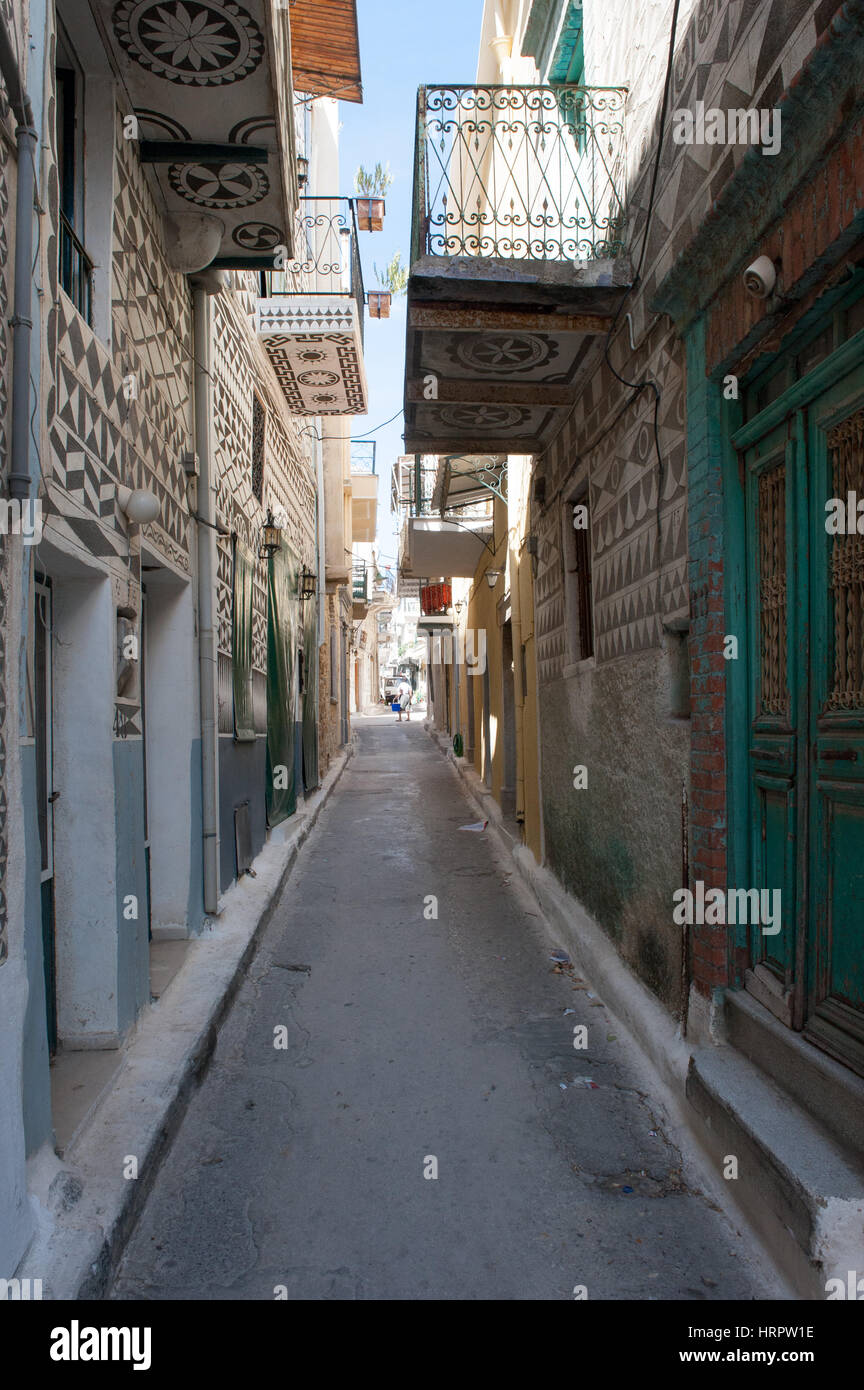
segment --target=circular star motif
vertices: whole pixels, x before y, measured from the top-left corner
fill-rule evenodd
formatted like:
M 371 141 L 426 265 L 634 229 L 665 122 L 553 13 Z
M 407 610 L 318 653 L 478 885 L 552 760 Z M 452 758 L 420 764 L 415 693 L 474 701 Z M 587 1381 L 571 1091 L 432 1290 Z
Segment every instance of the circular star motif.
M 280 243 L 281 233 L 275 226 L 262 222 L 249 222 L 235 229 L 231 235 L 236 244 L 246 249 L 255 250 L 268 250 Z
M 133 59 L 165 80 L 185 85 L 202 86 L 223 85 L 246 77 L 260 64 L 264 51 L 264 38 L 249 13 L 238 5 L 217 0 L 167 0 L 166 4 L 147 0 L 121 0 L 114 10 L 112 22 L 117 38 Z
M 258 166 L 233 164 L 217 165 L 192 164 L 170 166 L 168 175 L 171 186 L 184 199 L 201 206 L 213 208 L 240 208 L 257 202 L 265 196 L 269 188 L 268 179 Z
M 322 404 L 331 404 L 336 402 L 338 398 L 335 394 L 320 393 L 313 396 L 312 399 L 315 403 Z
M 300 383 L 310 386 L 318 386 L 322 387 L 335 385 L 340 379 L 338 375 L 330 371 L 322 370 L 315 371 L 307 371 L 300 374 L 297 379 Z
M 498 374 L 526 371 L 547 362 L 557 354 L 557 347 L 544 338 L 532 335 L 497 335 L 472 335 L 460 341 L 455 350 L 456 360 L 473 371 Z
M 462 429 L 490 429 L 511 428 L 522 423 L 529 413 L 519 407 L 492 405 L 480 405 L 478 406 L 454 406 L 444 408 L 441 412 L 441 418 L 446 423 Z

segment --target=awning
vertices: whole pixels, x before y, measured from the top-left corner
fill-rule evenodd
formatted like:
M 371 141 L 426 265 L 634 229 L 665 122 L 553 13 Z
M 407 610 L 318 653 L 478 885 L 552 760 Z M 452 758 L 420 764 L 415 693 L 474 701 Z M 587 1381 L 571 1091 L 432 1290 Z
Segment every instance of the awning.
M 297 90 L 309 94 L 337 97 L 341 100 L 363 102 L 357 23 L 356 0 L 293 0 L 290 11 L 293 81 Z

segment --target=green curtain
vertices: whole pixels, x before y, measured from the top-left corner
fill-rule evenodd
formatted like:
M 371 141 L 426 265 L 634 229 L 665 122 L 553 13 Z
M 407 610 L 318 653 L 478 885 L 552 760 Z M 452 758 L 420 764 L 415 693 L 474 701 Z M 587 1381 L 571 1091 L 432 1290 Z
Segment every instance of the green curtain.
M 303 757 L 303 773 L 305 789 L 310 790 L 316 788 L 319 782 L 318 763 L 318 739 L 317 726 L 318 704 L 319 661 L 317 603 L 308 599 L 303 605 L 304 615 L 303 633 L 304 645 L 304 686 L 302 715 Z
M 252 681 L 252 591 L 254 567 L 252 552 L 235 537 L 233 557 L 233 617 L 232 650 L 234 725 L 235 739 L 244 741 L 255 740 Z
M 278 824 L 296 811 L 295 738 L 293 701 L 294 681 L 294 651 L 299 629 L 298 567 L 296 560 L 284 543 L 271 559 L 268 566 L 268 655 L 267 706 L 267 819 L 270 826 Z

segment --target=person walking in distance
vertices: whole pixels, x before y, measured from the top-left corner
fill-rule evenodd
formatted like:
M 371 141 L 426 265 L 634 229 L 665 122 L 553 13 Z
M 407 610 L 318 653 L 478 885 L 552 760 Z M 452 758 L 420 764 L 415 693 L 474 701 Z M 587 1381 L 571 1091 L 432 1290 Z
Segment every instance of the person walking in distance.
M 412 691 L 411 686 L 407 679 L 403 675 L 398 687 L 398 699 L 400 708 L 397 722 L 402 722 L 402 713 L 406 713 L 407 721 L 410 722 L 410 706 L 412 698 Z

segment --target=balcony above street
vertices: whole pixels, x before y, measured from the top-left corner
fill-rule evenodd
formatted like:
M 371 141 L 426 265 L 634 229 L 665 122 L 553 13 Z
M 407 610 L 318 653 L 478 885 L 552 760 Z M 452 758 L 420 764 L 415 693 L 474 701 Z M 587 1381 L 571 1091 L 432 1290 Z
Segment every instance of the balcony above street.
M 485 524 L 478 519 L 471 528 L 454 520 L 438 517 L 407 517 L 403 525 L 400 549 L 401 559 L 400 572 L 403 577 L 425 579 L 435 576 L 473 578 L 480 560 L 492 537 L 492 521 L 491 516 Z
M 362 414 L 367 412 L 367 389 L 363 353 L 364 290 L 357 243 L 357 225 L 352 198 L 303 198 L 297 220 L 296 243 L 302 250 L 284 269 L 262 272 L 263 297 L 257 301 L 256 330 L 273 366 L 291 413 L 307 417 Z
M 550 441 L 574 401 L 633 276 L 625 251 L 622 194 L 625 174 L 624 89 L 562 85 L 545 87 L 458 86 L 421 88 L 418 97 L 413 229 L 408 295 L 405 407 L 407 452 L 536 453 Z
M 363 620 L 369 611 L 368 576 L 366 563 L 362 561 L 355 561 L 352 567 L 352 615 L 354 620 Z
M 350 478 L 352 529 L 352 540 L 361 543 L 370 543 L 375 540 L 377 521 L 378 477 L 375 471 L 374 456 L 370 462 L 352 451 Z

